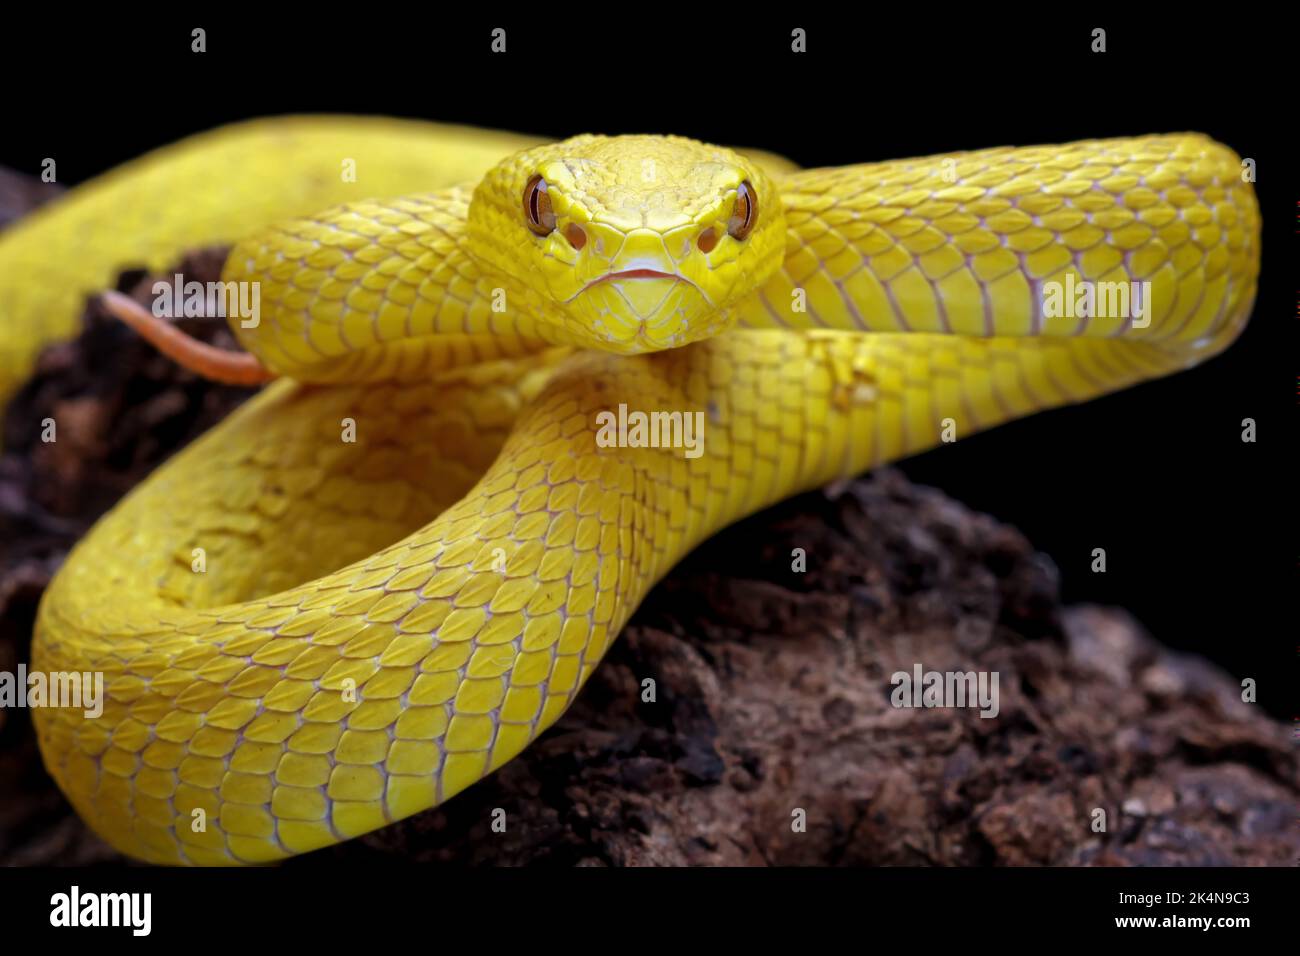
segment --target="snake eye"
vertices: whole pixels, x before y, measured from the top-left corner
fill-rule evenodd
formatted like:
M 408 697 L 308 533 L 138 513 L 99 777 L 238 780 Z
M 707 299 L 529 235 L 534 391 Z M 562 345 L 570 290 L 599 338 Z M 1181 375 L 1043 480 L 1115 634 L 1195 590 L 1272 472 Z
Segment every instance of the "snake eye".
M 758 212 L 756 195 L 752 186 L 746 179 L 738 186 L 736 202 L 733 214 L 728 223 L 728 232 L 734 239 L 744 241 L 752 231 L 756 221 Z
M 555 229 L 556 220 L 548 193 L 547 184 L 541 176 L 534 174 L 528 181 L 523 192 L 523 203 L 525 218 L 529 229 L 536 235 L 545 236 Z

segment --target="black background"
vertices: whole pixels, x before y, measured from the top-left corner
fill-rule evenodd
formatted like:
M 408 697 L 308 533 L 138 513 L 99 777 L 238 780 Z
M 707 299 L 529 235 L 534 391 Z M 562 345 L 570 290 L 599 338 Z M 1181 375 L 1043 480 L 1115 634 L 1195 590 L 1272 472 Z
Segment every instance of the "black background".
M 1046 19 L 1041 11 L 957 16 L 927 4 L 885 19 L 874 9 L 828 15 L 717 7 L 559 6 L 457 19 L 445 9 L 319 5 L 221 19 L 198 11 L 126 20 L 8 21 L 6 49 L 29 55 L 0 65 L 7 93 L 0 136 L 0 163 L 34 173 L 45 156 L 57 157 L 60 180 L 74 184 L 148 149 L 224 122 L 283 112 L 387 113 L 561 137 L 580 132 L 669 132 L 781 152 L 804 166 L 837 165 L 953 150 L 1184 130 L 1203 131 L 1257 162 L 1257 190 L 1264 214 L 1263 267 L 1254 318 L 1234 347 L 1197 369 L 1087 403 L 1022 420 L 909 460 L 901 470 L 1020 527 L 1060 567 L 1066 599 L 1123 605 L 1167 644 L 1207 654 L 1241 677 L 1257 677 L 1265 707 L 1286 717 L 1294 681 L 1295 487 L 1289 452 L 1295 446 L 1297 289 L 1294 266 L 1299 206 L 1289 125 L 1294 115 L 1294 61 L 1284 27 L 1266 22 L 1257 8 L 1173 13 L 1142 18 L 1130 11 Z M 190 52 L 190 29 L 207 29 L 207 53 Z M 808 53 L 790 52 L 790 30 L 808 31 Z M 1090 52 L 1092 28 L 1107 29 L 1107 53 Z M 490 52 L 490 30 L 507 30 L 506 54 Z M 1106 548 L 1108 572 L 1090 572 L 1091 551 Z M 1242 418 L 1258 422 L 1258 442 L 1241 442 Z

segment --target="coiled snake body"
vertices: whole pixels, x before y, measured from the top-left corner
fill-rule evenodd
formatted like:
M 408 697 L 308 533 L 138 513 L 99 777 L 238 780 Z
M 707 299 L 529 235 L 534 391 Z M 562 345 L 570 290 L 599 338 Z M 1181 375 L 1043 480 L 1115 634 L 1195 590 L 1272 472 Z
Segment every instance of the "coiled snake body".
M 151 862 L 265 862 L 344 840 L 440 803 L 513 757 L 563 712 L 648 589 L 691 547 L 729 523 L 782 498 L 937 444 L 946 425 L 960 435 L 1190 366 L 1226 348 L 1248 319 L 1259 266 L 1259 210 L 1234 153 L 1199 134 L 1152 136 L 805 171 L 672 137 L 582 137 L 543 147 L 501 134 L 384 120 L 305 118 L 258 121 L 204 135 L 150 155 L 79 189 L 0 236 L 0 399 L 20 381 L 41 343 L 70 332 L 81 303 L 127 265 L 167 266 L 189 247 L 237 239 L 223 278 L 260 284 L 260 322 L 235 334 L 278 380 L 141 484 L 80 542 L 44 596 L 34 636 L 32 669 L 103 673 L 108 697 L 98 720 L 70 707 L 34 711 L 45 763 L 82 817 L 118 849 Z M 702 455 L 671 447 L 621 447 L 598 441 L 598 415 L 619 409 L 703 414 Z M 1147 318 L 1047 309 L 1052 283 L 1147 282 Z

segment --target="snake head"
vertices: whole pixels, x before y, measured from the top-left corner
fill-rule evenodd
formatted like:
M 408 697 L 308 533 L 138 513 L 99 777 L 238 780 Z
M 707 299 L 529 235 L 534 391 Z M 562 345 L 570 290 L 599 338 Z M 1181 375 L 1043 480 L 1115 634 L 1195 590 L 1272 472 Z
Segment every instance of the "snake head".
M 761 286 L 781 264 L 785 248 L 785 226 L 778 191 L 759 166 L 731 150 L 677 137 L 584 135 L 514 155 L 489 172 L 476 189 L 469 211 L 470 252 L 493 280 L 499 279 L 513 310 L 515 296 L 552 341 L 628 354 L 673 348 L 722 332 L 732 324 L 731 307 Z

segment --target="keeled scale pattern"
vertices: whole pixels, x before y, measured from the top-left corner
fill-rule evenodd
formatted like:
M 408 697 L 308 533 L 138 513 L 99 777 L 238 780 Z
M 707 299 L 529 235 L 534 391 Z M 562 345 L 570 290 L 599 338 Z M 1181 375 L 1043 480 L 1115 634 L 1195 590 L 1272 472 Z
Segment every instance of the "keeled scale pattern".
M 733 518 L 825 477 L 829 436 L 863 425 L 870 402 L 835 413 L 825 351 L 801 336 L 772 332 L 730 336 L 683 350 L 622 360 L 597 354 L 479 367 L 436 386 L 315 389 L 281 382 L 172 461 L 112 512 L 80 545 L 42 603 L 33 667 L 103 670 L 110 700 L 98 721 L 62 709 L 39 712 L 40 741 L 49 766 L 85 818 L 116 845 L 148 860 L 204 863 L 267 860 L 350 837 L 444 800 L 515 754 L 563 711 L 645 591 L 690 546 Z M 593 437 L 596 413 L 619 404 L 706 412 L 705 455 L 687 460 L 679 450 L 600 448 Z M 485 468 L 521 408 L 513 435 L 481 481 L 453 505 L 473 474 Z M 357 443 L 340 444 L 337 424 L 345 414 L 357 421 Z M 206 549 L 207 570 L 192 571 L 194 548 Z M 206 830 L 192 830 L 195 809 L 207 813 Z M 157 594 L 140 594 L 141 580 L 159 580 Z M 843 337 L 830 350 L 858 347 Z
M 1230 344 L 1249 318 L 1259 266 L 1260 221 L 1257 203 L 1238 156 L 1222 145 L 1195 133 L 955 154 L 795 173 L 782 180 L 788 227 L 785 266 L 740 313 L 741 326 L 899 333 L 879 342 L 875 352 L 887 371 L 881 394 L 893 407 L 891 432 L 903 448 L 902 428 L 926 429 L 925 394 L 937 389 L 962 434 L 1062 401 L 1075 401 L 1204 360 Z M 1083 282 L 1149 282 L 1152 308 L 1149 327 L 1136 329 L 1122 316 L 1044 316 L 1045 283 L 1076 289 Z M 806 295 L 806 312 L 792 308 L 795 289 Z
M 548 346 L 538 335 L 536 317 L 506 297 L 493 309 L 500 282 L 487 277 L 468 251 L 466 232 L 470 190 L 452 186 L 439 192 L 353 203 L 267 226 L 233 248 L 223 271 L 224 282 L 256 282 L 260 290 L 260 317 L 255 329 L 234 328 L 243 345 L 272 370 L 298 380 L 322 383 L 428 379 L 432 371 L 538 352 Z
M 63 710 L 36 712 L 46 762 L 81 814 L 118 847 L 147 859 L 172 862 L 260 862 L 347 838 L 444 800 L 514 755 L 564 710 L 647 588 L 692 545 L 731 521 L 791 493 L 934 444 L 945 416 L 974 429 L 1198 361 L 1225 345 L 1244 321 L 1257 269 L 1258 219 L 1250 192 L 1210 178 L 1197 195 L 1230 194 L 1238 217 L 1197 261 L 1218 262 L 1227 249 L 1226 279 L 1204 267 L 1205 287 L 1222 289 L 1211 322 L 1191 336 L 1198 311 L 1175 329 L 1176 304 L 1124 338 L 1035 336 L 1010 301 L 991 310 L 993 338 L 940 334 L 846 336 L 829 330 L 738 332 L 672 352 L 627 358 L 588 353 L 479 365 L 423 386 L 273 387 L 158 472 L 83 540 L 47 594 L 38 623 L 34 667 L 105 670 L 110 702 L 97 722 Z M 793 237 L 785 272 L 812 290 L 823 273 L 842 283 L 883 268 L 865 255 L 881 226 L 854 212 L 855 179 L 810 172 L 789 199 Z M 678 449 L 601 448 L 595 442 L 595 415 L 622 402 L 636 409 L 704 412 L 704 455 L 687 460 Z M 877 308 L 854 308 L 818 292 L 810 324 L 834 327 L 847 317 L 888 325 Z M 988 279 L 943 301 L 949 320 L 997 293 Z M 906 303 L 895 315 L 919 328 L 923 308 Z M 343 417 L 357 421 L 357 443 L 338 440 Z M 190 570 L 195 547 L 207 550 L 207 572 Z M 764 313 L 788 301 L 769 285 Z M 206 831 L 191 828 L 195 808 L 206 811 Z M 141 593 L 140 581 L 159 581 L 156 593 Z

